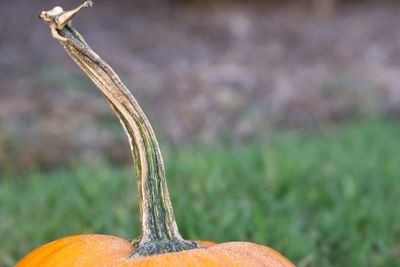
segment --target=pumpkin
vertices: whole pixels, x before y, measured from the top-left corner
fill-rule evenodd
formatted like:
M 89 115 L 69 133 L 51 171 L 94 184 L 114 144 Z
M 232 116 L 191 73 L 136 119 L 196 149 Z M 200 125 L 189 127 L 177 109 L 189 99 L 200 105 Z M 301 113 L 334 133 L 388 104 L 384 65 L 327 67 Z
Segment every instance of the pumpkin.
M 53 36 L 60 41 L 66 52 L 89 77 L 100 90 L 118 117 L 124 130 L 128 137 L 134 161 L 137 180 L 138 193 L 141 216 L 142 233 L 139 239 L 131 241 L 118 237 L 94 234 L 65 237 L 36 249 L 20 261 L 16 266 L 168 266 L 256 266 L 285 267 L 294 266 L 291 262 L 273 249 L 261 245 L 245 242 L 230 242 L 221 244 L 205 241 L 196 242 L 184 240 L 179 233 L 173 212 L 167 186 L 162 156 L 153 130 L 148 120 L 136 100 L 109 65 L 96 54 L 87 44 L 79 33 L 69 25 L 70 19 L 83 7 L 91 6 L 91 2 L 87 2 L 73 10 L 65 12 L 59 7 L 41 13 L 40 18 L 50 26 Z

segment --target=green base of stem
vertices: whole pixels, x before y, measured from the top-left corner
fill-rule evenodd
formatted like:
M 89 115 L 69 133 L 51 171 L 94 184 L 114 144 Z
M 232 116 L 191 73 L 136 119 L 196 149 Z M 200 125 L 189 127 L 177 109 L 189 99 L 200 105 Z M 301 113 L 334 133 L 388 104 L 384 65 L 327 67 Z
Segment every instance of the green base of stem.
M 134 253 L 131 257 L 144 256 L 148 256 L 169 253 L 178 252 L 186 250 L 196 249 L 201 248 L 206 248 L 192 241 L 178 240 L 159 240 L 147 241 L 143 242 L 143 241 L 134 240 L 132 242 L 136 248 Z

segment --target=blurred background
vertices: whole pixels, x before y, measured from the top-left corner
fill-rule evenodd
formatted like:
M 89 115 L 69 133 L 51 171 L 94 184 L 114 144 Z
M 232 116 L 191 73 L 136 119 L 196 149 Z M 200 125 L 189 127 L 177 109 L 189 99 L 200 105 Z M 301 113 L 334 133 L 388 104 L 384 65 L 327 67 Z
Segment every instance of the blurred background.
M 114 1 L 96 0 L 94 8 L 82 11 L 73 21 L 74 26 L 98 54 L 112 66 L 131 90 L 148 116 L 159 138 L 165 159 L 168 180 L 178 224 L 187 239 L 206 239 L 216 241 L 246 240 L 274 247 L 300 266 L 400 266 L 400 216 L 397 205 L 400 201 L 400 62 L 400 5 L 397 1 L 335 0 L 260 1 L 222 0 L 157 0 Z M 52 39 L 49 28 L 38 19 L 38 14 L 58 4 L 69 10 L 78 5 L 80 1 L 20 1 L 2 0 L 0 7 L 0 266 L 10 266 L 35 247 L 63 236 L 81 233 L 104 233 L 134 238 L 139 232 L 136 192 L 128 143 L 114 115 L 98 91 L 67 56 L 58 42 Z

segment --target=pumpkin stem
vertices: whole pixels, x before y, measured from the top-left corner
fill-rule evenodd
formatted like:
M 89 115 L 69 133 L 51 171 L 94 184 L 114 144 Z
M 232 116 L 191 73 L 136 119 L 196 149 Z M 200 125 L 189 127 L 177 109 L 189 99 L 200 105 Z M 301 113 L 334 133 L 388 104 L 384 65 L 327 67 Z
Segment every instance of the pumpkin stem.
M 72 16 L 67 18 L 61 13 L 42 12 L 45 21 L 53 31 L 53 36 L 60 41 L 67 53 L 100 90 L 118 117 L 123 128 L 128 137 L 135 167 L 141 216 L 142 232 L 141 236 L 138 240 L 133 242 L 137 247 L 133 256 L 144 256 L 199 248 L 200 246 L 193 242 L 183 240 L 179 232 L 175 219 L 167 186 L 163 161 L 157 140 L 149 121 L 136 100 L 111 67 L 92 50 L 77 31 L 67 24 Z M 56 23 L 63 23 L 62 27 Z

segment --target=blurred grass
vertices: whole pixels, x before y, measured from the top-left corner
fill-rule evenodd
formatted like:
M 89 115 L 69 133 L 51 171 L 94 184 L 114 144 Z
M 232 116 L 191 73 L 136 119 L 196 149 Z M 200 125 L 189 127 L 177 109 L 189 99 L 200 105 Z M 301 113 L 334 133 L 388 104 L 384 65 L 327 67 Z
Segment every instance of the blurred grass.
M 391 121 L 350 123 L 328 131 L 314 133 L 290 131 L 273 133 L 266 141 L 259 140 L 243 146 L 232 143 L 213 146 L 189 145 L 178 148 L 163 146 L 169 185 L 180 230 L 186 238 L 218 241 L 246 240 L 271 246 L 283 253 L 300 266 L 400 266 L 400 215 L 398 206 L 400 202 L 400 137 L 400 123 Z M 81 233 L 104 233 L 133 238 L 139 234 L 138 211 L 136 200 L 136 189 L 131 167 L 118 168 L 105 164 L 96 166 L 77 163 L 71 168 L 58 169 L 47 173 L 32 171 L 16 177 L 10 174 L 3 177 L 0 182 L 0 266 L 10 266 L 35 247 L 63 236 Z

